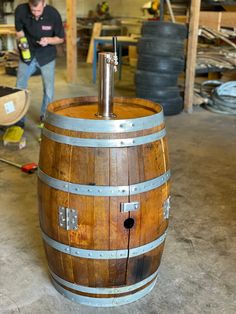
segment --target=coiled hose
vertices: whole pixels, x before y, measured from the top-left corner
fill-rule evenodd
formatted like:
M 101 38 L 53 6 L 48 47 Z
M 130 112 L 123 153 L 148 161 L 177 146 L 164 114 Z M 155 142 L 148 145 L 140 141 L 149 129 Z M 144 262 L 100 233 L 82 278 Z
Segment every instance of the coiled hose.
M 214 80 L 209 80 L 211 81 L 206 81 L 201 84 L 201 95 L 205 98 L 207 98 L 207 102 L 204 106 L 209 110 L 218 113 L 230 115 L 236 115 L 236 81 L 230 81 L 226 83 Z M 218 86 L 214 88 L 209 91 L 209 87 L 212 86 Z

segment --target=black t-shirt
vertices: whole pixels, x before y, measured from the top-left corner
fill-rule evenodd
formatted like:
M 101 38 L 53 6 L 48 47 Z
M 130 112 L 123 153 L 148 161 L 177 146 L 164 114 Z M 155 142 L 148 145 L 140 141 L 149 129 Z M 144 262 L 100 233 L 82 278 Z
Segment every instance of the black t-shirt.
M 44 47 L 40 46 L 37 42 L 43 37 L 52 37 L 56 36 L 60 38 L 64 38 L 64 30 L 60 14 L 53 6 L 47 5 L 44 8 L 43 13 L 37 21 L 31 13 L 29 4 L 25 3 L 17 6 L 15 13 L 15 27 L 17 32 L 23 31 L 28 41 L 31 53 L 32 58 L 35 57 L 40 65 L 40 67 L 50 62 L 55 59 L 56 55 L 56 49 L 55 45 L 48 45 Z

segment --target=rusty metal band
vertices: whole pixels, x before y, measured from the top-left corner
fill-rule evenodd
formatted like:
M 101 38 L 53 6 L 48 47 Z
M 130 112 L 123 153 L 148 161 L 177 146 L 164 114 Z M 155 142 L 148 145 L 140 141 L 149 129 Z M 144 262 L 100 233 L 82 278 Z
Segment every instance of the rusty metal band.
M 82 304 L 97 307 L 112 307 L 119 306 L 125 304 L 131 303 L 143 297 L 149 293 L 153 288 L 156 284 L 157 278 L 149 285 L 143 289 L 137 292 L 127 296 L 123 296 L 114 298 L 97 298 L 79 295 L 65 289 L 61 286 L 53 279 L 52 278 L 52 282 L 54 286 L 62 295 L 66 297 L 72 301 Z
M 156 271 L 151 275 L 145 279 L 135 284 L 121 287 L 105 288 L 96 287 L 96 288 L 92 287 L 84 286 L 69 282 L 56 275 L 50 268 L 49 271 L 54 280 L 55 280 L 62 285 L 73 290 L 85 293 L 96 294 L 120 294 L 125 293 L 136 290 L 144 286 L 153 280 L 158 274 L 158 270 Z
M 108 186 L 88 185 L 84 185 L 72 183 L 65 181 L 60 180 L 47 175 L 39 167 L 38 172 L 38 176 L 40 180 L 49 186 L 55 189 L 74 194 L 92 196 L 108 196 L 112 197 L 119 196 L 125 196 L 134 195 L 152 190 L 157 188 L 166 183 L 170 178 L 170 169 L 162 175 L 153 179 L 139 183 L 127 186 Z
M 51 131 L 45 128 L 44 128 L 42 132 L 43 135 L 48 138 L 58 143 L 70 145 L 74 146 L 85 147 L 109 148 L 116 147 L 116 148 L 123 147 L 128 147 L 146 144 L 149 143 L 159 140 L 165 137 L 166 133 L 166 132 L 165 128 L 160 131 L 157 132 L 149 135 L 132 138 L 116 139 L 105 139 L 85 138 L 81 138 L 62 135 Z
M 138 256 L 144 254 L 153 250 L 159 246 L 165 241 L 166 235 L 166 230 L 160 237 L 153 241 L 149 243 L 135 248 L 118 250 L 91 250 L 78 248 L 70 246 L 54 240 L 47 235 L 41 230 L 43 239 L 48 245 L 56 250 L 72 256 L 81 257 L 79 258 L 96 259 L 102 260 L 105 259 L 115 259 L 130 258 Z
M 146 117 L 132 119 L 112 120 L 101 120 L 87 119 L 73 118 L 60 115 L 47 111 L 46 114 L 45 121 L 50 124 L 56 127 L 60 128 L 75 131 L 88 132 L 97 133 L 95 132 L 104 133 L 118 133 L 139 131 L 141 130 L 148 129 L 159 126 L 164 122 L 164 118 L 163 111 Z

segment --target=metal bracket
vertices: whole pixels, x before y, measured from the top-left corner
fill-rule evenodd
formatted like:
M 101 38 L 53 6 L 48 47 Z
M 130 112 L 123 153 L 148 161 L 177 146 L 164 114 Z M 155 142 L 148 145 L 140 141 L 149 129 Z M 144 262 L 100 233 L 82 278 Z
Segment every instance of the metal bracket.
M 163 213 L 164 219 L 169 219 L 170 205 L 170 196 L 164 201 L 163 206 Z
M 132 202 L 128 203 L 121 203 L 120 206 L 120 211 L 123 212 L 135 211 L 139 209 L 140 207 L 140 203 L 138 202 Z
M 77 220 L 78 216 L 78 213 L 76 209 L 71 209 L 66 207 L 60 206 L 58 211 L 59 225 L 61 227 L 65 229 L 66 230 L 77 230 L 78 228 Z

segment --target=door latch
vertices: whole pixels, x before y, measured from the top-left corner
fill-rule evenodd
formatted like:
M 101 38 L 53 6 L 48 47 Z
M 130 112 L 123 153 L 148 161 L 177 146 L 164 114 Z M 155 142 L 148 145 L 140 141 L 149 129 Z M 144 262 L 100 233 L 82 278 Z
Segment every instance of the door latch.
M 139 209 L 140 207 L 140 203 L 138 202 L 132 202 L 128 203 L 121 203 L 120 206 L 120 211 L 123 212 L 135 211 Z

